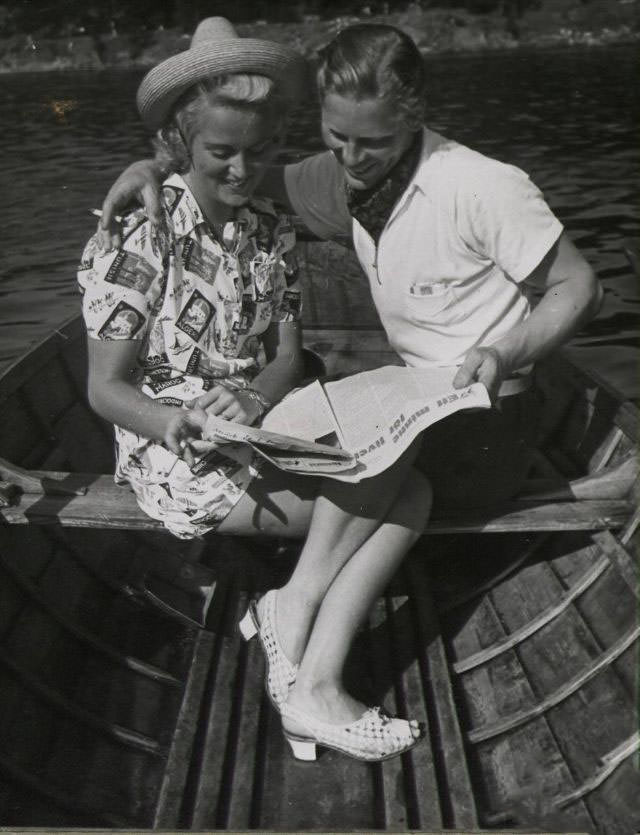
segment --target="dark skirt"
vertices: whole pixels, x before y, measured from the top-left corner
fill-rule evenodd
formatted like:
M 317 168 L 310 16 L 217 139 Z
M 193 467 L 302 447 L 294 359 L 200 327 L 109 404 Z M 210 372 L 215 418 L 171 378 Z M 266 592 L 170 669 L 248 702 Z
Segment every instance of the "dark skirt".
M 537 393 L 533 388 L 518 394 L 500 398 L 496 406 L 490 409 L 463 410 L 448 417 L 425 430 L 415 466 L 429 478 L 434 494 L 434 507 L 440 509 L 486 508 L 509 500 L 518 493 L 530 467 L 532 450 L 536 437 L 540 407 Z

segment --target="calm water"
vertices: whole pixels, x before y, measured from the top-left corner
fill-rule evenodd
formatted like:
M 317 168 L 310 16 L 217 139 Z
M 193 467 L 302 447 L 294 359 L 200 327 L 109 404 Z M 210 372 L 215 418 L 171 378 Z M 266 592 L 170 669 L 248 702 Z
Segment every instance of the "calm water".
M 640 189 L 640 146 L 637 92 L 638 63 L 636 46 L 607 48 L 428 58 L 431 80 L 429 126 L 484 152 L 523 167 L 544 191 L 549 202 L 598 273 L 605 290 L 605 305 L 599 317 L 572 342 L 578 358 L 634 397 L 640 396 L 640 377 L 638 373 L 639 289 L 622 249 L 624 240 L 640 238 L 638 204 Z M 78 309 L 74 271 L 83 245 L 96 224 L 87 210 L 99 206 L 108 186 L 127 163 L 148 153 L 148 141 L 138 121 L 133 102 L 141 72 L 120 72 L 32 74 L 0 77 L 0 154 L 3 249 L 0 267 L 0 369 Z M 284 157 L 288 160 L 318 148 L 316 110 L 311 106 L 295 120 Z

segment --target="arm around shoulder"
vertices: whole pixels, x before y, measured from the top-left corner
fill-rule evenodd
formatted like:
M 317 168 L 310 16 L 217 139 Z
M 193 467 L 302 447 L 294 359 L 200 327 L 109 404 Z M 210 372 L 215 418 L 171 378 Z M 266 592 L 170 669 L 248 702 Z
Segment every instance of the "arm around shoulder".
M 102 247 L 108 251 L 121 245 L 120 229 L 115 216 L 126 213 L 127 209 L 136 204 L 144 206 L 147 215 L 154 226 L 162 226 L 163 220 L 160 198 L 160 187 L 167 173 L 166 167 L 161 161 L 154 159 L 145 159 L 133 163 L 126 168 L 111 187 L 102 205 L 102 215 L 99 225 Z

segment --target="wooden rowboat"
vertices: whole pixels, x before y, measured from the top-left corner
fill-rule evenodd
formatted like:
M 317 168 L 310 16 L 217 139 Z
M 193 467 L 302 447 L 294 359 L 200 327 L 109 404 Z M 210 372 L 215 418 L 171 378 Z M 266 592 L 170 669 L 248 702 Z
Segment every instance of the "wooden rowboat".
M 358 638 L 348 666 L 349 686 L 361 697 L 428 721 L 428 741 L 402 757 L 372 766 L 326 751 L 314 765 L 292 760 L 262 687 L 263 661 L 255 642 L 243 645 L 235 628 L 249 598 L 284 580 L 296 557 L 299 545 L 217 537 L 205 542 L 181 543 L 161 531 L 136 508 L 129 491 L 112 483 L 111 429 L 92 413 L 85 400 L 85 353 L 81 323 L 76 318 L 59 329 L 0 377 L 1 534 L 0 563 L 0 826 L 314 830 L 537 828 L 628 835 L 640 827 L 636 650 L 638 638 L 635 531 L 640 521 L 635 453 L 639 411 L 604 384 L 557 355 L 539 366 L 536 379 L 546 408 L 534 468 L 524 497 L 482 515 L 437 517 L 405 563 Z M 341 249 L 308 243 L 301 256 L 307 287 L 306 345 L 322 356 L 329 372 L 373 367 L 393 361 L 357 270 Z

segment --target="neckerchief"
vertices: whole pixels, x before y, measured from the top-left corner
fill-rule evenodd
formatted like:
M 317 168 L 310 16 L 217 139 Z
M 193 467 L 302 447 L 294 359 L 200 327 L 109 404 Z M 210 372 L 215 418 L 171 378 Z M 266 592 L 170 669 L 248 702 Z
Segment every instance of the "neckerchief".
M 382 231 L 396 203 L 407 187 L 417 167 L 422 148 L 422 131 L 418 131 L 412 143 L 393 167 L 382 180 L 370 189 L 356 190 L 345 182 L 345 189 L 348 211 L 369 233 L 377 245 Z

